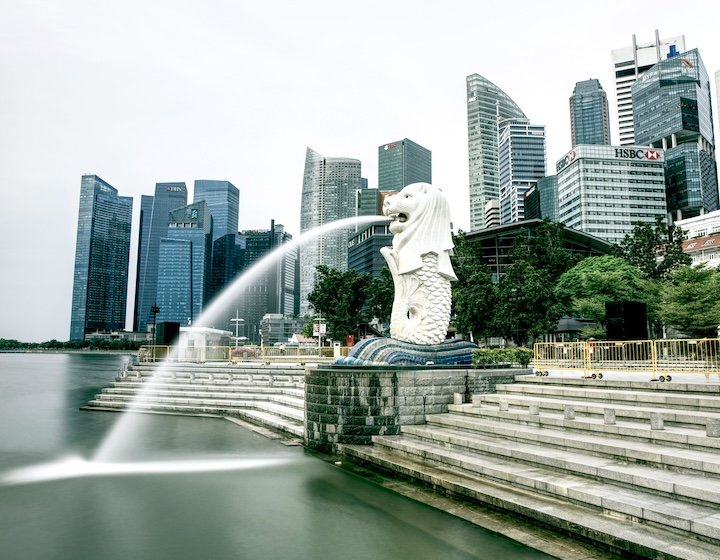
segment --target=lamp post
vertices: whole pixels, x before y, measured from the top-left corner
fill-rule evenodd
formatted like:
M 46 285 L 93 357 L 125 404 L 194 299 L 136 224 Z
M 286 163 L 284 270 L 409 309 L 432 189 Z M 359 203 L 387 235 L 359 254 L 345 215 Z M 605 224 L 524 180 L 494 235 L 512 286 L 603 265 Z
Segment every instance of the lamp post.
M 156 317 L 159 312 L 160 312 L 160 307 L 158 307 L 156 303 L 150 308 L 150 312 L 153 316 L 153 346 L 157 345 L 156 344 Z
M 240 310 L 236 309 L 236 317 L 230 320 L 235 323 L 235 347 L 237 348 L 238 344 L 238 340 L 239 334 L 238 331 L 240 322 L 244 323 L 244 319 L 240 318 L 239 317 L 239 311 Z

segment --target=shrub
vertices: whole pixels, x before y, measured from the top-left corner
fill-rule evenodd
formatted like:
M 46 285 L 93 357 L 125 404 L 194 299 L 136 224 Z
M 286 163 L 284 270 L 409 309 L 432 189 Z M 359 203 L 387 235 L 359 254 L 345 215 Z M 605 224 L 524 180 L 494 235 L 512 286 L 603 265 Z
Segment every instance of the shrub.
M 514 348 L 481 348 L 472 351 L 472 364 L 474 368 L 477 368 L 489 365 L 509 364 L 513 363 L 518 364 L 522 367 L 527 367 L 533 356 L 533 350 L 522 347 Z

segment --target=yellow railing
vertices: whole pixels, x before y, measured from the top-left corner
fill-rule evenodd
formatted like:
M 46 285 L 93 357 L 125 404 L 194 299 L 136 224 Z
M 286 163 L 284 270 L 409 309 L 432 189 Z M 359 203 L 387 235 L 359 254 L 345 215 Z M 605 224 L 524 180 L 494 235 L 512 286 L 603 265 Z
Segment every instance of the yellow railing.
M 672 340 L 662 339 L 656 340 L 622 341 L 594 341 L 563 343 L 535 343 L 534 348 L 534 360 L 533 365 L 538 375 L 547 375 L 550 370 L 580 370 L 584 377 L 603 378 L 603 372 L 651 372 L 652 380 L 671 381 L 672 374 L 685 373 L 702 373 L 707 377 L 711 374 L 720 374 L 719 362 L 720 346 L 720 339 L 684 339 Z
M 140 362 L 151 362 L 167 360 L 181 362 L 205 363 L 210 362 L 250 362 L 273 363 L 296 363 L 331 362 L 338 357 L 344 357 L 348 356 L 349 347 L 287 346 L 283 347 L 269 346 L 204 346 L 186 347 L 154 345 L 143 345 L 139 351 L 138 357 Z

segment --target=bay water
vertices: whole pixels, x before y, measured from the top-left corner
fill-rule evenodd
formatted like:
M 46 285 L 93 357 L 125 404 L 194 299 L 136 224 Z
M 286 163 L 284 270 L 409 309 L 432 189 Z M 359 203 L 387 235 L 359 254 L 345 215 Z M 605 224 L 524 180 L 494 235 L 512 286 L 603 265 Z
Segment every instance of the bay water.
M 160 469 L 120 469 L 116 474 L 98 472 L 90 476 L 50 477 L 23 480 L 15 475 L 42 465 L 59 465 L 70 456 L 88 462 L 121 414 L 79 410 L 99 391 L 110 384 L 130 356 L 103 354 L 0 353 L 0 557 L 4 560 L 50 560 L 235 559 L 262 560 L 299 559 L 387 560 L 408 559 L 540 559 L 546 555 L 439 510 L 414 501 L 305 452 L 301 446 L 289 447 L 222 418 L 145 415 L 124 447 L 126 465 L 160 465 Z M 174 469 L 169 467 L 200 462 L 200 468 Z M 212 469 L 213 462 L 230 467 Z

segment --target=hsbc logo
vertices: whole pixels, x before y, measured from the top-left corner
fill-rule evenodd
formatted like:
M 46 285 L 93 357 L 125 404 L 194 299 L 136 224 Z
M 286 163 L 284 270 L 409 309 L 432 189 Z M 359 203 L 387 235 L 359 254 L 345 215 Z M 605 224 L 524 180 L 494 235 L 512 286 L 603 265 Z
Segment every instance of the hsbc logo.
M 576 156 L 575 152 L 571 150 L 568 154 L 565 155 L 562 159 L 557 162 L 556 167 L 556 171 L 558 172 L 562 170 L 574 160 Z
M 648 150 L 646 151 L 638 149 L 628 149 L 616 148 L 615 151 L 615 157 L 618 158 L 637 159 L 641 159 L 658 160 L 660 156 L 660 152 L 656 150 Z

